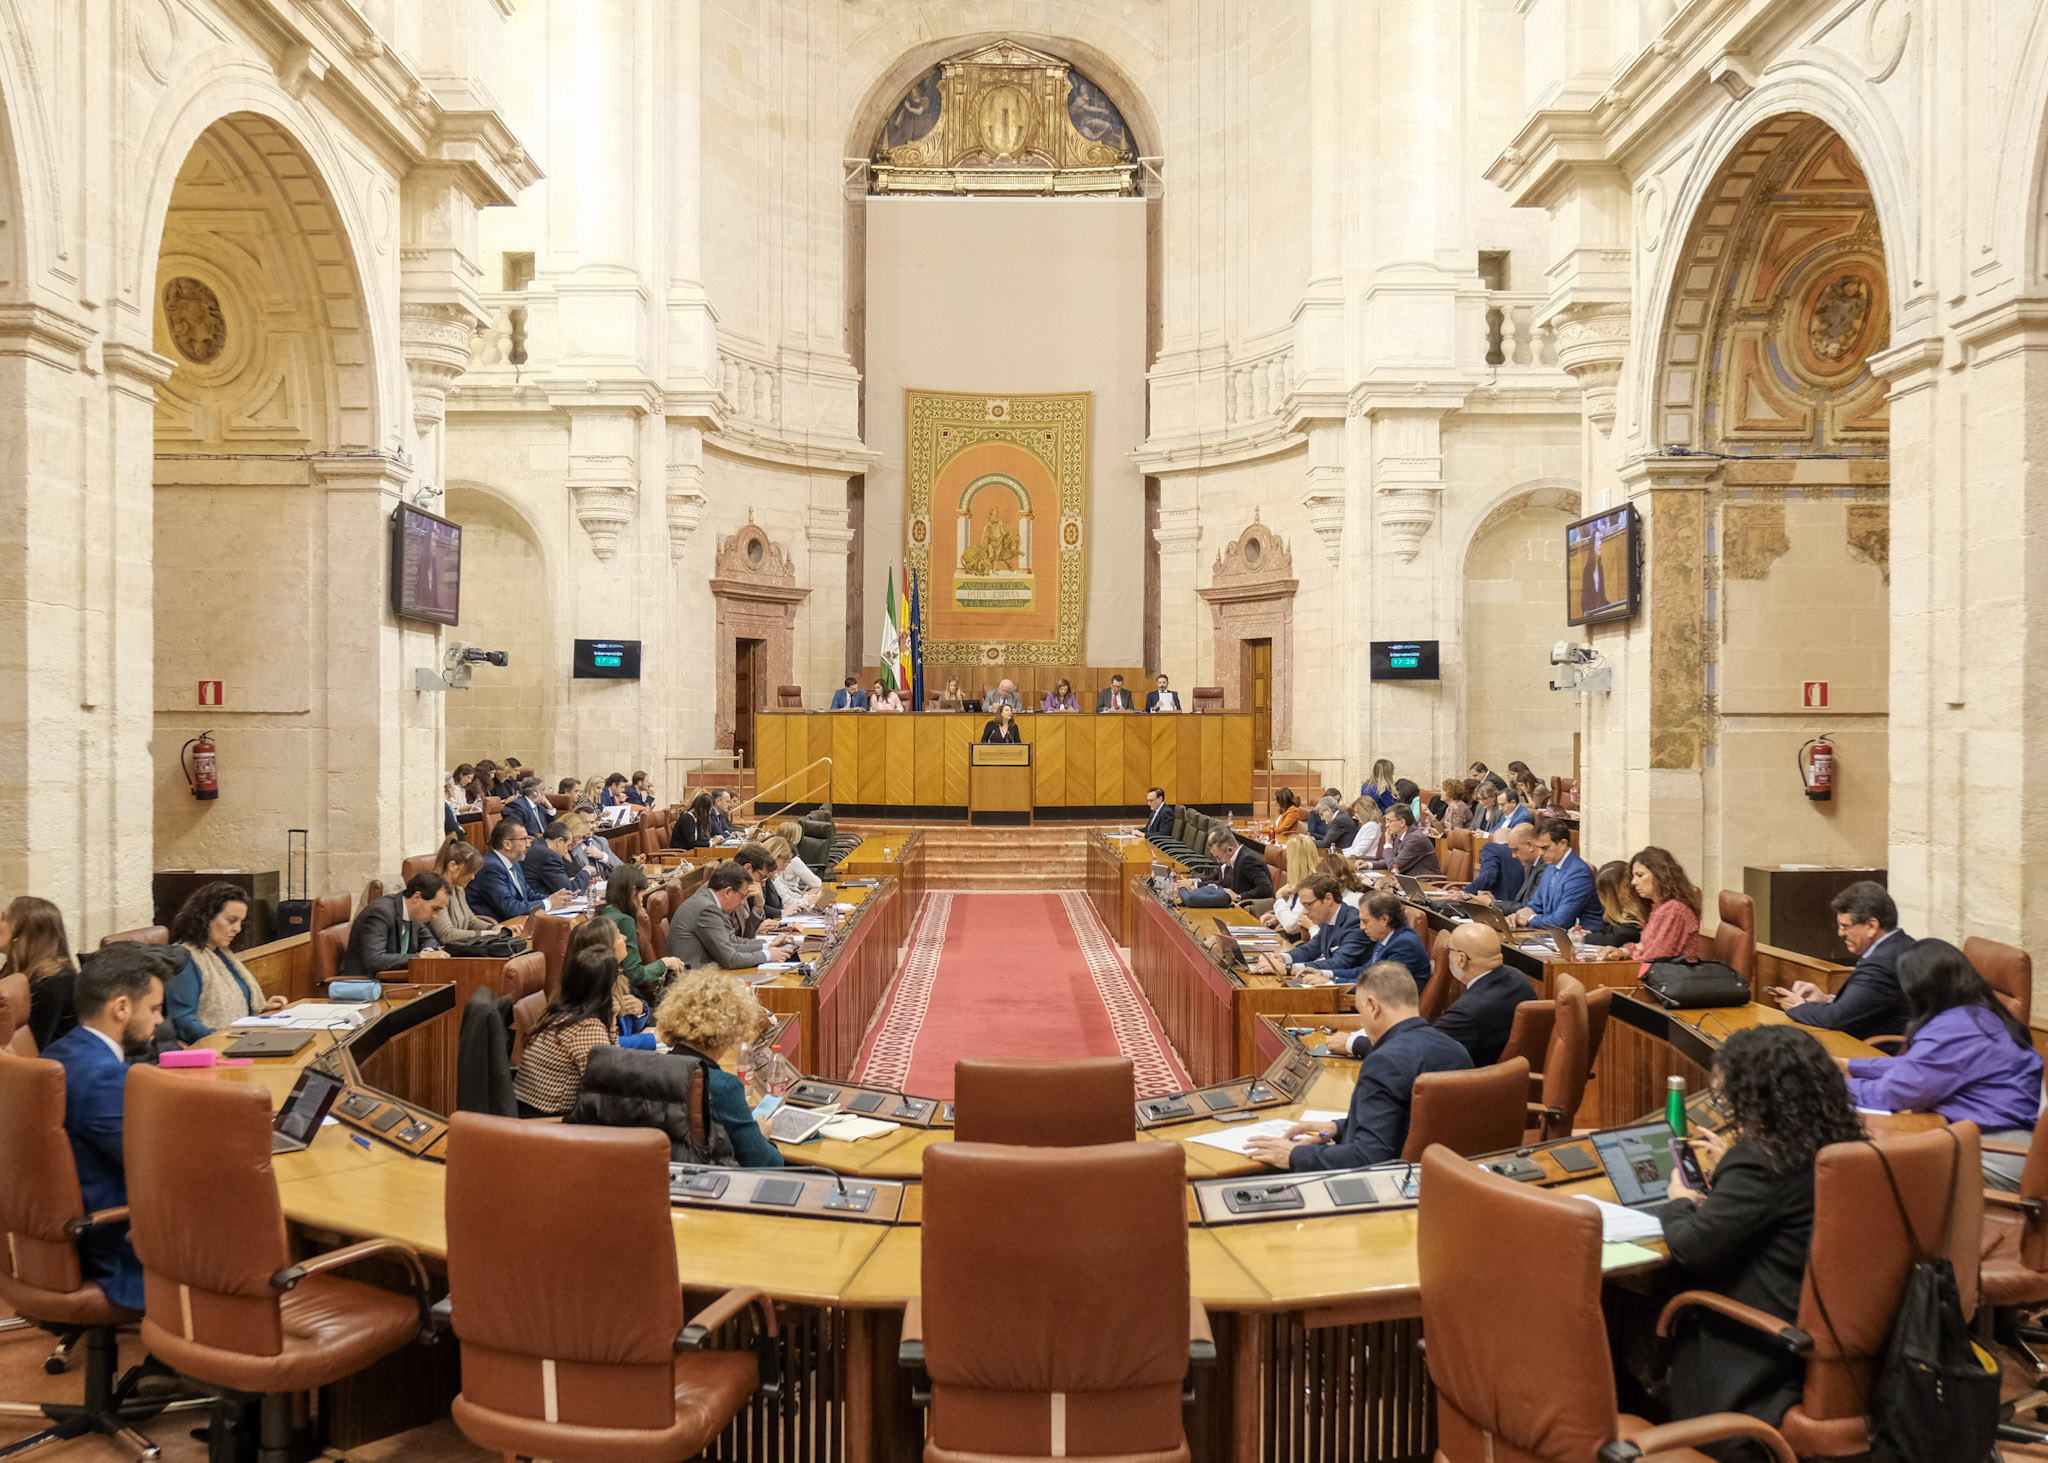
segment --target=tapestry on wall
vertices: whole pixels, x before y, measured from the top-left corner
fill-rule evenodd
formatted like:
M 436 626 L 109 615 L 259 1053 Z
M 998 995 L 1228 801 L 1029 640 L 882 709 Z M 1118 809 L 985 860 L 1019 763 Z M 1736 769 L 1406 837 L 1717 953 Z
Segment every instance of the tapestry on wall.
M 1090 393 L 995 396 L 911 390 L 906 392 L 906 566 L 920 577 L 922 653 L 928 663 L 1075 666 L 1083 663 L 1086 571 L 1085 529 L 1090 453 Z

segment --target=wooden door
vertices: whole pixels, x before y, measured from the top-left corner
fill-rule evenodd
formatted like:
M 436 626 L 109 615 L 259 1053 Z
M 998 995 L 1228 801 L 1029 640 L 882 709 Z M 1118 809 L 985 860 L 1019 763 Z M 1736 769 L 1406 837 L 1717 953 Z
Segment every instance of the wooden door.
M 1269 766 L 1272 735 L 1272 643 L 1270 639 L 1241 641 L 1241 682 L 1244 688 L 1245 704 L 1252 716 L 1253 766 L 1263 768 Z
M 735 679 L 733 691 L 734 721 L 733 749 L 741 766 L 753 766 L 754 713 L 765 706 L 765 642 L 758 639 L 737 639 L 735 647 Z

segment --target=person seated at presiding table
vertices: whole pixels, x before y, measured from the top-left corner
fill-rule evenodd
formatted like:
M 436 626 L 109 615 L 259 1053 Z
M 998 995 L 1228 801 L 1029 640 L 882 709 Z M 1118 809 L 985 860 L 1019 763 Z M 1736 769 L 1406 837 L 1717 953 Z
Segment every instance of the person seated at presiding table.
M 1304 815 L 1299 796 L 1291 788 L 1283 787 L 1274 792 L 1273 800 L 1276 810 L 1272 830 L 1273 841 L 1285 840 L 1303 827 Z
M 1690 960 L 1698 958 L 1701 894 L 1673 855 L 1661 847 L 1647 846 L 1633 857 L 1629 866 L 1630 888 L 1639 904 L 1650 910 L 1638 940 L 1615 942 L 1611 922 L 1608 934 L 1592 936 L 1602 942 L 1583 953 L 1587 959 L 1630 958 L 1648 964 L 1659 959 Z
M 1007 706 L 1013 711 L 1022 711 L 1021 697 L 1013 681 L 1004 677 L 993 690 L 984 686 L 983 701 L 983 711 L 993 713 L 1001 706 Z
M 1863 1138 L 1844 1083 L 1821 1046 L 1789 1025 L 1734 1030 L 1715 1057 L 1712 1083 L 1731 1116 L 1727 1140 L 1703 1131 L 1692 1140 L 1710 1171 L 1705 1195 L 1688 1188 L 1676 1170 L 1669 1183 L 1669 1202 L 1657 1210 L 1676 1275 L 1671 1288 L 1709 1290 L 1793 1324 L 1798 1315 L 1814 1220 L 1814 1168 L 1820 1148 Z M 1804 1388 L 1804 1361 L 1774 1338 L 1698 1306 L 1680 1315 L 1670 1350 L 1670 1403 L 1673 1420 L 1726 1411 L 1743 1412 L 1776 1426 Z
M 715 835 L 714 800 L 709 792 L 700 790 L 682 813 L 678 814 L 671 833 L 670 849 L 693 850 L 709 847 Z
M 667 1048 L 700 1058 L 706 1065 L 710 1118 L 727 1132 L 740 1167 L 782 1167 L 786 1160 L 761 1131 L 748 1106 L 743 1080 L 721 1066 L 766 1025 L 767 1013 L 747 985 L 727 971 L 709 966 L 688 972 L 677 979 L 657 1009 L 654 1020 L 656 1034 Z
M 1432 973 L 1431 959 L 1422 937 L 1406 921 L 1406 905 L 1395 894 L 1381 892 L 1368 895 L 1361 906 L 1360 919 L 1364 931 L 1373 943 L 1364 964 L 1394 963 L 1409 972 L 1419 992 L 1428 982 Z M 1357 979 L 1357 967 L 1341 968 L 1333 970 L 1334 978 L 1341 983 Z
M 1527 900 L 1543 867 L 1537 856 L 1533 831 L 1528 825 L 1519 825 L 1509 831 L 1504 841 L 1483 844 L 1477 874 L 1463 889 L 1467 897 L 1490 905 L 1504 913 L 1520 908 Z
M 1081 708 L 1079 702 L 1068 679 L 1062 677 L 1049 692 L 1042 698 L 1040 710 L 1046 712 L 1078 712 Z
M 534 890 L 528 882 L 523 867 L 532 840 L 524 825 L 514 820 L 501 818 L 493 827 L 490 837 L 491 849 L 467 891 L 471 911 L 494 920 L 505 921 L 521 918 L 538 910 L 559 907 L 571 898 L 566 889 L 548 893 Z
M 464 839 L 453 837 L 445 841 L 436 855 L 433 872 L 441 877 L 448 890 L 449 897 L 443 909 L 429 921 L 429 930 L 438 943 L 445 946 L 461 941 L 498 934 L 503 928 L 498 921 L 475 912 L 467 899 L 467 889 L 484 865 L 485 855 Z
M 726 969 L 747 969 L 786 958 L 798 941 L 785 935 L 768 940 L 742 938 L 733 920 L 752 888 L 752 875 L 736 862 L 725 862 L 714 868 L 695 892 L 672 914 L 666 953 L 691 968 L 712 963 Z
M 266 998 L 259 983 L 228 948 L 239 935 L 248 911 L 248 892 L 227 882 L 212 882 L 194 890 L 181 907 L 170 928 L 171 952 L 181 959 L 165 984 L 164 1005 L 175 1034 L 181 1042 L 194 1043 L 245 1017 L 279 1010 L 287 1003 L 284 996 Z
M 1383 813 L 1381 845 L 1376 854 L 1366 860 L 1367 866 L 1417 878 L 1440 878 L 1442 872 L 1432 838 L 1416 826 L 1415 814 L 1407 804 L 1396 802 Z
M 1598 923 L 1601 913 L 1592 871 L 1571 845 L 1572 826 L 1562 819 L 1547 819 L 1535 825 L 1534 848 L 1542 867 L 1526 906 L 1510 915 L 1510 921 L 1518 926 L 1569 929 L 1576 925 Z
M 85 1213 L 125 1207 L 124 1098 L 129 1058 L 145 1055 L 164 1013 L 165 972 L 175 968 L 175 955 L 164 947 L 122 942 L 85 957 L 73 988 L 79 1024 L 41 1053 L 65 1069 L 64 1127 L 72 1152 Z M 78 1242 L 82 1276 L 98 1286 L 113 1304 L 140 1311 L 145 1307 L 142 1268 L 130 1244 L 127 1221 L 88 1227 Z
M 1016 744 L 1022 742 L 1021 729 L 1015 718 L 1016 712 L 1013 706 L 1005 702 L 996 704 L 994 717 L 985 724 L 980 740 L 984 743 Z
M 1177 693 L 1169 689 L 1169 677 L 1161 672 L 1156 677 L 1155 689 L 1147 695 L 1145 709 L 1149 713 L 1178 712 L 1182 709 Z
M 1362 1019 L 1362 1059 L 1346 1117 L 1334 1123 L 1295 1123 L 1281 1136 L 1255 1138 L 1246 1146 L 1249 1156 L 1277 1168 L 1305 1171 L 1361 1167 L 1397 1158 L 1406 1144 L 1414 1081 L 1424 1073 L 1468 1070 L 1474 1065 L 1465 1047 L 1421 1020 L 1418 989 L 1403 965 L 1380 961 L 1360 972 L 1353 1003 Z
M 625 806 L 631 804 L 628 779 L 624 773 L 614 772 L 606 776 L 598 802 L 601 808 L 606 807 Z
M 399 893 L 386 895 L 367 904 L 351 923 L 349 939 L 338 963 L 338 974 L 349 977 L 382 978 L 387 972 L 404 969 L 410 960 L 446 958 L 446 952 L 437 946 L 430 928 L 431 921 L 446 910 L 451 892 L 439 876 L 429 871 L 415 874 Z
M 1776 988 L 1770 994 L 1794 1021 L 1809 1026 L 1838 1030 L 1860 1039 L 1902 1032 L 1906 1016 L 1897 974 L 1900 960 L 1916 941 L 1897 927 L 1897 906 L 1883 885 L 1867 880 L 1848 885 L 1830 901 L 1839 935 L 1857 962 L 1842 986 L 1831 996 L 1814 982 L 1796 981 L 1790 989 Z
M 522 870 L 528 888 L 543 898 L 564 891 L 579 898 L 588 884 L 588 876 L 580 873 L 567 856 L 571 840 L 567 824 L 559 819 L 546 824 L 541 837 L 531 842 L 522 861 Z
M 902 712 L 904 708 L 901 698 L 883 679 L 878 677 L 873 683 L 869 694 L 867 708 L 871 712 Z
M 867 707 L 867 696 L 859 690 L 857 677 L 847 676 L 844 681 L 841 689 L 834 693 L 829 706 L 828 710 L 858 710 L 865 711 Z
M 561 1116 L 573 1108 L 590 1051 L 600 1046 L 617 1044 L 615 987 L 621 975 L 618 961 L 595 943 L 584 943 L 564 956 L 560 988 L 529 1036 L 513 1083 L 520 1118 Z
M 1273 909 L 1260 918 L 1265 927 L 1289 934 L 1304 934 L 1301 904 L 1301 888 L 1317 873 L 1321 858 L 1312 839 L 1298 831 L 1284 842 L 1284 882 L 1276 891 Z
M 639 919 L 644 911 L 645 894 L 649 884 L 647 873 L 639 865 L 622 865 L 607 881 L 604 902 L 596 913 L 616 926 L 624 941 L 624 951 L 619 957 L 622 974 L 632 994 L 644 1001 L 653 1000 L 665 980 L 687 968 L 681 960 L 665 956 L 652 961 L 642 961 L 638 935 Z
M 1919 940 L 1899 957 L 1897 975 L 1906 1013 L 1906 1048 L 1896 1056 L 1836 1059 L 1846 1075 L 1850 1098 L 1858 1108 L 1877 1111 L 1934 1111 L 1950 1123 L 1974 1122 L 1984 1140 L 2027 1148 L 2042 1105 L 2043 1063 L 2025 1026 L 2015 1019 L 1959 948 L 1944 939 Z M 1992 1187 L 2017 1192 L 2026 1154 L 1999 1154 L 1985 1150 L 1982 1161 L 1985 1179 Z
M 966 697 L 957 676 L 949 676 L 944 688 L 932 698 L 933 707 L 942 711 L 959 711 L 963 709 Z
M 0 949 L 6 953 L 6 974 L 22 973 L 29 981 L 30 1008 L 27 1023 L 38 1052 L 48 1047 L 78 1024 L 74 996 L 76 972 L 61 911 L 50 900 L 24 895 L 14 899 L 0 916 Z
M 1148 789 L 1146 797 L 1149 811 L 1147 822 L 1143 831 L 1147 838 L 1157 835 L 1170 837 L 1175 817 L 1162 789 L 1156 786 Z
M 1126 688 L 1123 676 L 1119 673 L 1112 675 L 1109 686 L 1098 694 L 1096 711 L 1101 712 L 1126 712 L 1134 710 L 1131 692 Z
M 1339 971 L 1355 971 L 1367 963 L 1373 941 L 1362 927 L 1358 912 L 1343 901 L 1340 886 L 1328 875 L 1315 874 L 1301 882 L 1299 901 L 1303 917 L 1315 926 L 1312 937 L 1292 951 L 1267 953 L 1258 957 L 1256 967 L 1271 974 L 1288 975 L 1311 969 L 1329 974 Z

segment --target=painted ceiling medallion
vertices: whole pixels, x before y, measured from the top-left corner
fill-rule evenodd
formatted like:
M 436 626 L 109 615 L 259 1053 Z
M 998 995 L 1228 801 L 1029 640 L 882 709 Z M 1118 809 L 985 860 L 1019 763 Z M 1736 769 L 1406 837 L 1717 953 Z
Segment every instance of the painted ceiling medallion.
M 166 282 L 163 294 L 163 305 L 167 326 L 174 345 L 187 360 L 198 365 L 210 365 L 220 357 L 227 341 L 226 327 L 218 296 L 204 281 L 181 275 Z
M 1867 352 L 1878 303 L 1878 289 L 1864 269 L 1847 269 L 1827 275 L 1810 292 L 1800 318 L 1799 337 L 1807 368 L 1821 375 L 1838 375 L 1861 367 Z

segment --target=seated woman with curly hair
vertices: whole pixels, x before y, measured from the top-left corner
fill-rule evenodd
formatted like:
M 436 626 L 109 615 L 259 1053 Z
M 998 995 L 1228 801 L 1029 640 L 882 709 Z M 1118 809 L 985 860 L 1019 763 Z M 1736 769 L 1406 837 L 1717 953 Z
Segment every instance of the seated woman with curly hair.
M 655 1012 L 655 1029 L 661 1041 L 671 1049 L 702 1058 L 708 1070 L 710 1115 L 729 1135 L 739 1165 L 750 1167 L 784 1167 L 783 1155 L 762 1133 L 749 1108 L 743 1081 L 719 1065 L 761 1029 L 768 1015 L 748 986 L 733 973 L 708 965 L 677 978 Z

